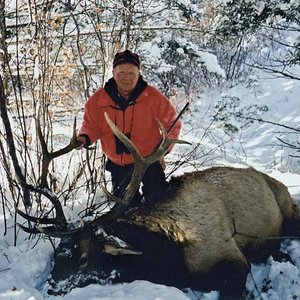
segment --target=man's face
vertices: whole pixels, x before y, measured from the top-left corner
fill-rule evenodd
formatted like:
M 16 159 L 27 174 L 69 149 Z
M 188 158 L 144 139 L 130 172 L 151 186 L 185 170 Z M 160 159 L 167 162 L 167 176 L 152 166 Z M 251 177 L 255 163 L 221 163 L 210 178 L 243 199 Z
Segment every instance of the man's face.
M 138 81 L 140 73 L 139 72 L 139 68 L 136 66 L 132 64 L 128 63 L 124 63 L 124 64 L 117 65 L 113 70 L 113 75 L 120 93 L 130 94 L 134 89 Z

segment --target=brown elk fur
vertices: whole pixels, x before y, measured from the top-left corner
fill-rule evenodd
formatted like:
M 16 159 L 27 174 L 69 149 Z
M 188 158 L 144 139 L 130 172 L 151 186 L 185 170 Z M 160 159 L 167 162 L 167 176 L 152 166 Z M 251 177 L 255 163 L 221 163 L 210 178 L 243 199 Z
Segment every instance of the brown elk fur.
M 185 261 L 188 269 L 191 273 L 200 271 L 204 274 L 223 261 L 235 261 L 249 269 L 248 258 L 257 257 L 261 250 L 272 245 L 272 236 L 277 237 L 284 234 L 284 220 L 298 225 L 298 233 L 300 228 L 300 214 L 285 186 L 276 180 L 251 168 L 247 169 L 239 169 L 227 167 L 214 167 L 201 172 L 190 173 L 173 180 L 173 184 L 177 190 L 175 197 L 163 203 L 159 203 L 149 212 L 138 211 L 134 214 L 132 222 L 145 227 L 154 232 L 160 232 L 181 244 L 184 250 Z

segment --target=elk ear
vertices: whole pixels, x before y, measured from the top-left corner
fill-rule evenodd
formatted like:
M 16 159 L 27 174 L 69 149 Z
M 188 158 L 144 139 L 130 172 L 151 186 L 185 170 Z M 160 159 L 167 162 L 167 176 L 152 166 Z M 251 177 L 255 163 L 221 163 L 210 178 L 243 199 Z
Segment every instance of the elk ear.
M 104 253 L 117 256 L 118 255 L 141 255 L 144 253 L 140 251 L 131 250 L 133 249 L 123 248 L 114 244 L 105 244 L 103 250 L 102 250 Z

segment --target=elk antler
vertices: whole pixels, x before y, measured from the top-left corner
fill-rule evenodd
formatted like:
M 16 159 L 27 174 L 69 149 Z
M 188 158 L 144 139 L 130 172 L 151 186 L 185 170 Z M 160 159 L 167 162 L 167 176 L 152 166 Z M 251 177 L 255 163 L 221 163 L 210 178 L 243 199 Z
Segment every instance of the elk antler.
M 132 177 L 130 182 L 124 195 L 122 199 L 119 199 L 111 194 L 103 187 L 102 187 L 105 192 L 113 201 L 117 202 L 115 206 L 107 213 L 92 221 L 92 227 L 96 227 L 105 222 L 111 221 L 125 212 L 133 198 L 138 189 L 144 175 L 148 167 L 155 162 L 161 159 L 171 146 L 176 143 L 189 144 L 188 142 L 182 140 L 174 139 L 169 138 L 166 130 L 158 119 L 157 120 L 158 124 L 163 136 L 161 143 L 159 145 L 153 152 L 149 157 L 143 158 L 136 147 L 119 129 L 113 122 L 105 112 L 105 118 L 113 132 L 119 139 L 127 148 L 134 157 L 134 167 Z
M 30 192 L 35 192 L 45 196 L 45 197 L 49 199 L 51 203 L 52 203 L 56 213 L 56 217 L 54 218 L 41 218 L 33 217 L 23 212 L 17 208 L 16 207 L 16 212 L 24 218 L 29 221 L 33 222 L 37 224 L 53 224 L 56 230 L 57 231 L 66 230 L 67 226 L 67 221 L 65 216 L 63 210 L 62 206 L 58 198 L 53 192 L 46 188 L 35 187 L 31 185 L 27 185 L 28 190 L 32 191 Z M 20 224 L 17 224 L 20 228 L 29 233 L 42 233 L 42 229 L 39 225 L 32 228 L 28 228 Z
M 58 230 L 56 226 L 58 224 L 56 217 L 49 222 L 44 219 L 31 218 L 32 221 L 41 224 L 54 224 L 54 227 L 44 227 L 36 226 L 35 228 L 38 232 L 55 237 L 62 237 L 73 234 L 86 229 L 92 229 L 96 228 L 102 224 L 114 220 L 126 211 L 138 189 L 144 175 L 148 167 L 155 162 L 161 159 L 171 146 L 176 143 L 185 144 L 190 144 L 188 142 L 176 139 L 170 139 L 167 132 L 161 123 L 157 120 L 160 129 L 162 133 L 163 137 L 161 142 L 151 155 L 145 158 L 142 157 L 139 151 L 136 147 L 119 129 L 113 122 L 105 112 L 105 118 L 113 132 L 128 149 L 133 156 L 135 162 L 131 180 L 122 199 L 120 199 L 114 196 L 103 187 L 104 192 L 116 203 L 111 210 L 92 221 L 86 223 L 81 227 L 72 229 L 68 229 L 66 225 L 64 229 Z M 63 213 L 61 209 L 59 209 L 60 217 Z M 20 214 L 26 218 L 26 214 Z M 22 225 L 20 227 L 24 229 Z

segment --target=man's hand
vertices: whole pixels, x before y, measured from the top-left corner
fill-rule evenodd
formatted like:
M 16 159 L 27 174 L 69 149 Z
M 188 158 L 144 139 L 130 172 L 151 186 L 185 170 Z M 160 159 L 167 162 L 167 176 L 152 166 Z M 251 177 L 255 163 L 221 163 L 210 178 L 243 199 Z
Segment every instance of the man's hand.
M 75 148 L 77 149 L 78 150 L 79 150 L 83 148 L 86 144 L 87 141 L 85 136 L 81 135 L 80 135 L 76 137 L 77 142 L 81 144 Z

